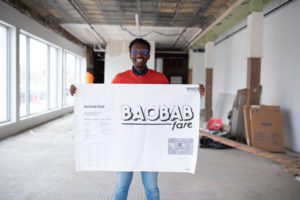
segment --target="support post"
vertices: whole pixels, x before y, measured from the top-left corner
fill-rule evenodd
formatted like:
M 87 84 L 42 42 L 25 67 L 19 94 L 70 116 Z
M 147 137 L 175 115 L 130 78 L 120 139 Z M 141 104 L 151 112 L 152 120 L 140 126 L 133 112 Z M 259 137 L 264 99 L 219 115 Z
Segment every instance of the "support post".
M 208 121 L 213 115 L 212 107 L 212 103 L 213 95 L 212 96 L 213 90 L 213 74 L 214 56 L 213 54 L 214 42 L 210 41 L 205 45 L 205 67 L 206 71 L 205 78 L 205 121 Z
M 260 85 L 261 63 L 262 52 L 263 28 L 263 16 L 262 12 L 253 12 L 248 16 L 247 25 L 248 23 L 247 36 L 248 36 L 247 40 L 248 44 L 247 53 L 247 103 L 249 105 L 258 105 L 260 102 Z
M 213 79 L 213 69 L 211 68 L 206 68 L 206 72 L 205 89 L 206 87 L 205 94 L 205 121 L 207 121 L 211 118 L 213 114 L 212 109 L 212 97 Z
M 261 63 L 261 58 L 248 58 L 247 61 L 247 105 L 258 105 L 260 101 L 260 81 Z

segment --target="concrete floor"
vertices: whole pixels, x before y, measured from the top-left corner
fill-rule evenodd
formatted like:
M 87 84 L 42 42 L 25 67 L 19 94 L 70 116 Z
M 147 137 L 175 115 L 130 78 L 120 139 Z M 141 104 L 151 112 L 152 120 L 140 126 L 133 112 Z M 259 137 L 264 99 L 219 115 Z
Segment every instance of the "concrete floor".
M 74 167 L 73 138 L 73 115 L 68 115 L 61 118 L 0 142 L 0 200 L 34 200 L 38 199 L 55 200 L 95 200 L 101 199 L 105 200 L 112 199 L 115 177 L 115 173 L 109 172 L 75 172 Z M 243 152 L 235 149 L 223 150 L 199 149 L 196 174 L 174 173 L 159 173 L 159 184 L 162 200 L 258 200 L 300 200 L 300 182 L 294 180 L 293 176 L 285 171 L 281 166 L 270 161 Z M 139 173 L 135 173 L 128 200 L 138 200 L 145 199 Z

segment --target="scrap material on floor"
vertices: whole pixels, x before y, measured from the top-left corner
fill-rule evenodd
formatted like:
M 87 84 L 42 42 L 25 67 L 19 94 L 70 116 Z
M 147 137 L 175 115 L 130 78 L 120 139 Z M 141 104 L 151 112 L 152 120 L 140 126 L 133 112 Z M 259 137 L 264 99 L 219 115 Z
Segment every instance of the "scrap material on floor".
M 287 153 L 272 153 L 262 150 L 258 149 L 254 147 L 243 144 L 229 139 L 212 134 L 209 133 L 204 131 L 199 131 L 200 136 L 205 136 L 214 140 L 215 141 L 232 147 L 255 155 L 270 159 L 273 161 L 283 165 L 285 169 L 294 174 L 295 176 L 300 175 L 300 158 L 299 156 L 291 155 Z

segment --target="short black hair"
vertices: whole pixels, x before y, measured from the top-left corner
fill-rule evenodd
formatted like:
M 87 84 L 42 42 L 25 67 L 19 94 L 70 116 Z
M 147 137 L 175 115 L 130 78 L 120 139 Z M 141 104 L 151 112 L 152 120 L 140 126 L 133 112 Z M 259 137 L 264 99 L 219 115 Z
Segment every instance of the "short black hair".
M 87 72 L 94 74 L 94 67 L 91 66 L 87 67 L 86 73 Z
M 141 43 L 146 45 L 148 50 L 149 50 L 149 54 L 150 53 L 150 49 L 151 49 L 150 43 L 142 38 L 136 38 L 130 42 L 129 47 L 129 52 L 130 52 L 132 47 L 134 44 L 135 43 Z

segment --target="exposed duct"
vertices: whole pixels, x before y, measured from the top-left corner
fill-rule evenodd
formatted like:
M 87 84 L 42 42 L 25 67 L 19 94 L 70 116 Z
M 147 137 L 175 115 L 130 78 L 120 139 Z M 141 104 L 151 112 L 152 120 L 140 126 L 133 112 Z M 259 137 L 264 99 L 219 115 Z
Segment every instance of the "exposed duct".
M 98 37 L 98 40 L 100 37 L 100 39 L 104 44 L 106 47 L 106 43 L 107 43 L 103 37 L 101 36 L 90 22 L 90 20 L 84 13 L 81 9 L 76 3 L 76 2 L 72 0 L 68 0 L 69 2 L 72 6 L 78 13 L 82 18 L 90 27 L 93 31 Z M 100 48 L 102 49 L 101 45 Z

